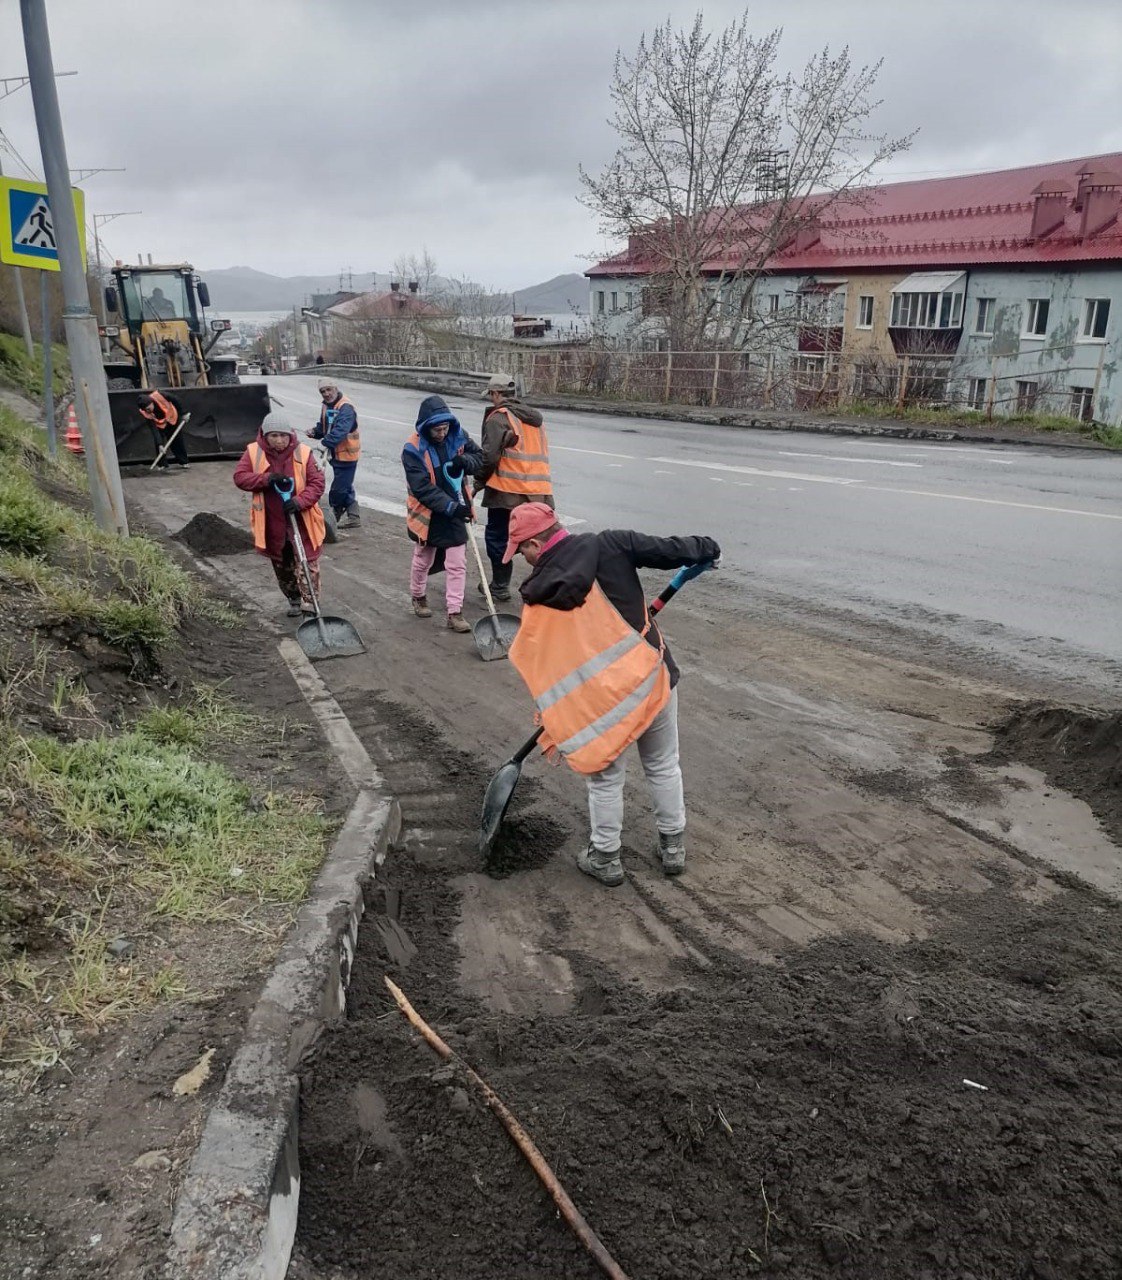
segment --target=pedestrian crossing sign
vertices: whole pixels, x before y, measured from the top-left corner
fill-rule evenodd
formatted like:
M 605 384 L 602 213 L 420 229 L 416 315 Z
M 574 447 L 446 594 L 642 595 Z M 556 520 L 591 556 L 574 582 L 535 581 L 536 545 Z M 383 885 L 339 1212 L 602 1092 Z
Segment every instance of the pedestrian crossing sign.
M 0 176 L 0 262 L 17 266 L 54 271 L 59 271 L 57 240 L 46 184 Z M 72 187 L 72 195 L 85 267 L 84 224 L 84 196 L 80 189 Z

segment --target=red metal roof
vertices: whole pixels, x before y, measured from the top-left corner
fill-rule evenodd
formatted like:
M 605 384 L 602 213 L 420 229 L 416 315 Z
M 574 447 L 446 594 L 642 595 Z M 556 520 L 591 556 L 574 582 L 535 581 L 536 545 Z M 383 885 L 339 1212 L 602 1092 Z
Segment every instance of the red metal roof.
M 1122 152 L 998 171 L 888 184 L 862 191 L 832 206 L 819 224 L 820 239 L 809 247 L 778 252 L 766 264 L 769 271 L 816 272 L 846 268 L 901 268 L 1033 264 L 1122 260 L 1122 217 L 1116 216 L 1096 234 L 1080 237 L 1082 213 L 1072 206 L 1081 175 L 1091 175 L 1084 183 L 1111 188 L 1122 184 Z M 1068 203 L 1062 222 L 1047 234 L 1034 240 L 1030 235 L 1037 193 L 1065 192 Z M 640 253 L 625 252 L 594 265 L 586 274 L 592 276 L 647 273 L 654 265 Z M 707 268 L 718 272 L 722 264 L 716 258 Z

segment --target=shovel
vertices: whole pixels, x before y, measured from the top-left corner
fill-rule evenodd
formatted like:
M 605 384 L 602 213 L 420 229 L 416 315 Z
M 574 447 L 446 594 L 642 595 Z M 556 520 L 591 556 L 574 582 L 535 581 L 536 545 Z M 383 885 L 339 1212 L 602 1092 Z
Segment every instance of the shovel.
M 365 652 L 365 646 L 353 624 L 343 618 L 323 614 L 316 596 L 296 514 L 290 514 L 288 518 L 291 541 L 315 611 L 315 617 L 302 623 L 295 636 L 309 660 L 316 661 L 333 657 L 354 656 Z M 282 498 L 290 497 L 294 490 L 294 481 L 289 481 L 286 487 L 274 486 Z
M 149 468 L 150 471 L 154 470 L 159 464 L 178 436 L 184 430 L 192 415 L 188 412 L 182 416 L 176 428 L 160 450 L 157 455 L 154 461 Z
M 489 856 L 520 777 L 523 763 L 532 751 L 543 733 L 544 728 L 540 727 L 491 778 L 483 800 L 480 845 L 480 854 L 486 860 Z M 680 568 L 667 586 L 649 606 L 649 612 L 653 616 L 660 612 L 686 582 L 715 566 L 716 561 L 707 561 L 702 564 Z
M 474 513 L 468 523 L 469 534 L 489 612 L 489 617 L 478 620 L 473 627 L 473 637 L 478 651 L 484 662 L 506 658 L 511 644 L 518 632 L 520 620 L 515 614 L 497 613 L 479 548 Z M 446 478 L 454 485 L 458 482 L 446 472 L 448 464 L 444 464 L 443 470 Z M 458 483 L 462 494 L 462 477 Z

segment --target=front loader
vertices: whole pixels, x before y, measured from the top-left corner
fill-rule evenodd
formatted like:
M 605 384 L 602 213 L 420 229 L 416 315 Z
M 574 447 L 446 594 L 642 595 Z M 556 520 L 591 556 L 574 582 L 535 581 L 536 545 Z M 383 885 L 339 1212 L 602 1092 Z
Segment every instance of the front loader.
M 118 264 L 113 270 L 114 284 L 105 288 L 106 309 L 121 323 L 104 325 L 101 332 L 113 345 L 104 365 L 118 455 L 123 463 L 150 463 L 157 454 L 147 421 L 138 413 L 137 398 L 142 391 L 154 388 L 174 395 L 191 418 L 184 432 L 189 456 L 195 459 L 236 458 L 254 438 L 271 405 L 266 383 L 240 383 L 236 355 L 211 354 L 216 344 L 231 326 L 228 320 L 205 321 L 210 292 L 189 263 L 133 266 Z

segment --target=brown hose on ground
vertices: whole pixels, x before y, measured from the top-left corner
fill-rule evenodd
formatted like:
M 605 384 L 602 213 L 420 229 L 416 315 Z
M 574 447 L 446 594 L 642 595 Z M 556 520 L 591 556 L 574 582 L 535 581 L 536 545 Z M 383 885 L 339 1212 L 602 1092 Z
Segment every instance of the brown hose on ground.
M 384 982 L 403 1013 L 441 1058 L 454 1060 L 479 1091 L 489 1107 L 498 1117 L 543 1183 L 579 1240 L 611 1280 L 628 1280 L 627 1275 L 618 1265 L 576 1207 L 523 1127 L 489 1085 L 448 1046 L 441 1038 L 416 1012 L 405 995 L 387 975 Z

